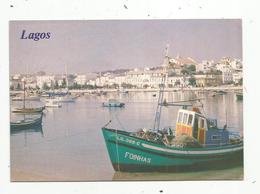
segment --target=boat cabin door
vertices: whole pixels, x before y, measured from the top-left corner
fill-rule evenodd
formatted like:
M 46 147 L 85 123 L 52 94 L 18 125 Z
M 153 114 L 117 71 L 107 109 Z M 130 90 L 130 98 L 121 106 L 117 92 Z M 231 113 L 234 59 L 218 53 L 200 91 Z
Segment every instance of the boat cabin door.
M 206 123 L 206 119 L 202 117 L 199 117 L 198 120 L 198 131 L 197 140 L 198 140 L 200 144 L 205 144 L 206 138 L 206 128 L 207 130 Z
M 198 123 L 198 119 L 199 117 L 195 114 L 194 124 L 193 133 L 193 137 L 196 139 L 198 139 L 198 126 L 199 128 Z

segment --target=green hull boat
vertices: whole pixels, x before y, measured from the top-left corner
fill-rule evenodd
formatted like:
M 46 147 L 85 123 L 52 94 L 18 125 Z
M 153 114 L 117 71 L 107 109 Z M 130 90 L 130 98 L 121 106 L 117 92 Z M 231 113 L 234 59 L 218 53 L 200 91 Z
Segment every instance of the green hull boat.
M 162 82 L 159 86 L 158 104 L 157 105 L 154 123 L 154 127 L 151 129 L 144 128 L 136 132 L 128 132 L 116 129 L 111 129 L 107 127 L 111 122 L 111 120 L 102 128 L 103 134 L 112 165 L 115 171 L 138 172 L 155 172 L 188 171 L 229 168 L 232 165 L 243 164 L 243 138 L 239 135 L 227 130 L 227 123 L 222 127 L 218 127 L 216 119 L 207 118 L 198 107 L 204 107 L 200 99 L 191 99 L 183 101 L 173 102 L 167 102 L 164 98 L 164 89 L 167 76 L 166 68 L 170 67 L 168 53 L 168 48 L 166 48 L 166 52 L 164 60 L 164 71 L 162 74 Z M 160 119 L 163 106 L 178 106 L 182 107 L 176 116 L 176 128 L 160 128 Z
M 226 168 L 232 165 L 243 164 L 243 142 L 221 146 L 193 148 L 182 148 L 172 147 L 162 144 L 160 144 L 132 136 L 131 133 L 119 130 L 111 129 L 104 127 L 102 130 L 112 165 L 115 171 L 136 172 L 160 172 L 183 171 L 189 171 L 193 170 Z

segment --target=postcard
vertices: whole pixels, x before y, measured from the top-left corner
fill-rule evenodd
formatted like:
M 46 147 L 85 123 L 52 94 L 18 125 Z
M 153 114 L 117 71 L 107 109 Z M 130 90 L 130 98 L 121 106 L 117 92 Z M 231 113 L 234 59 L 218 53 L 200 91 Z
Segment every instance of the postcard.
M 243 96 L 242 19 L 152 19 L 147 20 L 11 20 L 9 24 L 9 33 L 10 73 L 9 77 L 10 97 L 10 177 L 12 182 L 43 181 L 182 181 L 221 180 L 244 180 Z

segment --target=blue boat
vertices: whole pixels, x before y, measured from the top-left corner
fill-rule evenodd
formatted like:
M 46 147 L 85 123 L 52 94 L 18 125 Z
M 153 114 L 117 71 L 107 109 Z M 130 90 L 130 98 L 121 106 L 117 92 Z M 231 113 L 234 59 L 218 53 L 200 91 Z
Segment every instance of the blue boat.
M 108 102 L 104 102 L 102 105 L 104 106 L 102 107 L 124 107 L 125 105 L 125 103 L 120 102 L 114 99 L 109 99 Z

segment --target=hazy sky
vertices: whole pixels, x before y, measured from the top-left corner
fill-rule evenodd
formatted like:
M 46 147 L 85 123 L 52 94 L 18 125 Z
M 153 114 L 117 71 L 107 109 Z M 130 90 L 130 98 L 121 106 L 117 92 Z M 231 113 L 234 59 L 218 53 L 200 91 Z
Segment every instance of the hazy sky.
M 49 73 L 63 73 L 67 63 L 68 73 L 83 73 L 123 68 L 146 67 L 161 65 L 163 58 L 166 44 L 170 44 L 169 55 L 174 57 L 178 54 L 184 57 L 191 57 L 199 62 L 204 59 L 211 59 L 218 61 L 221 57 L 226 56 L 234 57 L 242 59 L 242 27 L 241 20 L 101 20 L 97 21 L 14 21 L 10 22 L 10 73 L 24 73 L 27 71 L 31 73 L 43 70 Z M 21 39 L 22 31 L 26 31 L 25 35 L 38 32 L 51 32 L 50 39 L 45 39 L 37 41 L 26 39 Z

